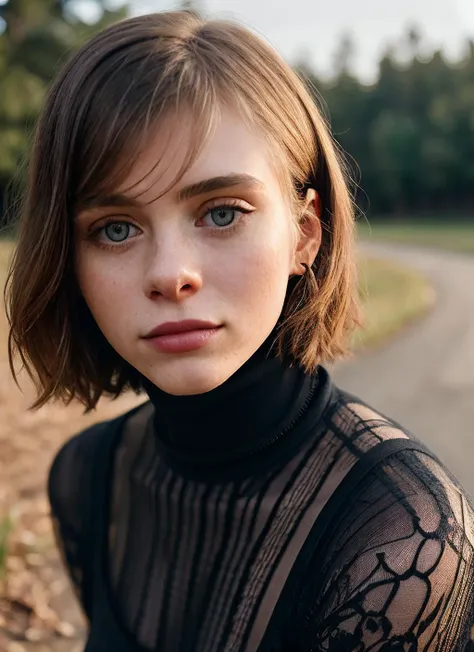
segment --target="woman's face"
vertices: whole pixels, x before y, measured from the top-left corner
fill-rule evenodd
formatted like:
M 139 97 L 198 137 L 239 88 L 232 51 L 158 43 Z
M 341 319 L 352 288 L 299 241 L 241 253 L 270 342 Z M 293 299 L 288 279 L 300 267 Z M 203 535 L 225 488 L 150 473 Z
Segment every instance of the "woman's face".
M 232 112 L 223 110 L 218 125 L 199 157 L 181 180 L 163 196 L 159 196 L 175 177 L 188 151 L 190 120 L 175 120 L 174 129 L 156 133 L 115 196 L 99 198 L 100 203 L 81 212 L 76 219 L 76 267 L 79 286 L 92 314 L 105 337 L 119 354 L 154 384 L 170 394 L 185 395 L 207 392 L 223 383 L 260 347 L 275 326 L 282 311 L 289 275 L 303 273 L 301 262 L 311 264 L 319 246 L 319 220 L 309 236 L 299 236 L 294 226 L 295 219 L 262 139 Z M 159 160 L 157 167 L 143 179 Z

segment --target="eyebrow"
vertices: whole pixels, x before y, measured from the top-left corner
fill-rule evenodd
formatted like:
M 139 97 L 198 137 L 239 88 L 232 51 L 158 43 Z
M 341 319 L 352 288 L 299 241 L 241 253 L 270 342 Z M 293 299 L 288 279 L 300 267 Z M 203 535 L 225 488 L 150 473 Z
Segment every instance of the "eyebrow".
M 177 197 L 178 202 L 182 202 L 197 196 L 217 190 L 234 187 L 240 185 L 252 186 L 263 191 L 265 187 L 264 183 L 255 177 L 247 174 L 229 174 L 210 178 L 187 186 L 183 188 L 178 192 Z M 81 210 L 91 210 L 95 208 L 114 207 L 139 207 L 143 204 L 135 197 L 131 197 L 121 193 L 113 193 L 106 195 L 99 195 L 85 200 L 81 206 Z
M 265 186 L 262 181 L 248 174 L 229 174 L 215 177 L 189 185 L 180 190 L 177 197 L 179 202 L 184 201 L 199 195 L 221 189 L 230 188 L 239 185 L 249 185 L 263 190 Z

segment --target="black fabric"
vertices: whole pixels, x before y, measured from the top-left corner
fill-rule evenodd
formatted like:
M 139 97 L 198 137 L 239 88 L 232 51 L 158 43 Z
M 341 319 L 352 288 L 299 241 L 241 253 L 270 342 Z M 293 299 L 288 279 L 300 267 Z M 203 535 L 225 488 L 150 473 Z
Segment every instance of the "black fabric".
M 278 652 L 404 650 L 472 651 L 474 517 L 468 497 L 441 464 L 397 424 L 333 385 L 322 367 L 313 378 L 262 357 L 252 359 L 228 386 L 218 388 L 214 397 L 183 397 L 181 413 L 176 399 L 150 390 L 153 401 L 114 421 L 89 429 L 66 444 L 53 463 L 49 484 L 50 502 L 68 567 L 91 623 L 87 652 L 206 651 Z
M 273 445 L 295 426 L 311 399 L 318 381 L 318 376 L 308 377 L 299 366 L 282 365 L 278 359 L 269 353 L 275 335 L 271 335 L 261 348 L 226 383 L 206 394 L 190 396 L 171 396 L 145 380 L 144 386 L 155 408 L 154 429 L 158 451 L 173 468 L 193 477 L 201 477 L 207 481 L 219 477 L 236 477 L 240 473 L 249 474 L 249 463 L 262 462 L 261 450 L 265 452 L 263 463 L 267 463 L 278 448 Z M 270 457 L 268 451 L 270 442 L 273 446 Z M 325 400 L 322 394 L 320 404 Z

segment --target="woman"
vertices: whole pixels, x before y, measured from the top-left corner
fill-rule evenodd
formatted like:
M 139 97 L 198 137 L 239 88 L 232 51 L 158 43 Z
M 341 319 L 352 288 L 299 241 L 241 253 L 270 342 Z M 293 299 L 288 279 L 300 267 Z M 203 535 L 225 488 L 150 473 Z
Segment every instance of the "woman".
M 103 394 L 117 396 L 126 389 L 146 390 L 150 400 L 117 419 L 98 424 L 70 440 L 58 454 L 50 471 L 49 492 L 57 539 L 90 625 L 87 652 L 193 651 L 469 650 L 473 617 L 473 514 L 465 494 L 438 460 L 399 425 L 333 385 L 322 364 L 344 355 L 347 336 L 358 320 L 354 266 L 353 209 L 339 158 L 321 115 L 300 80 L 272 49 L 243 27 L 225 21 L 203 21 L 190 12 L 170 12 L 125 20 L 97 35 L 67 64 L 52 88 L 38 126 L 30 170 L 29 186 L 10 283 L 11 355 L 18 354 L 39 387 L 37 407 L 54 398 L 81 400 L 90 411 Z

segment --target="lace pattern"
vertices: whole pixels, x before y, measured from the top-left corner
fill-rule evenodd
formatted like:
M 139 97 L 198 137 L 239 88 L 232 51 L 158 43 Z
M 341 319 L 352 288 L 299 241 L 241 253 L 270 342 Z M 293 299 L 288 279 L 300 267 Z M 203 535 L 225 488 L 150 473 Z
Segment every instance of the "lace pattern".
M 334 470 L 350 468 L 378 443 L 391 438 L 409 437 L 408 433 L 354 397 L 336 391 L 334 401 L 315 431 L 290 461 L 285 458 L 260 476 L 229 483 L 195 482 L 175 474 L 158 455 L 143 412 L 140 423 L 127 428 L 115 457 L 109 574 L 124 625 L 142 645 L 151 651 L 215 652 L 244 650 L 259 607 L 296 530 L 293 525 L 313 502 L 336 487 L 327 482 Z M 351 500 L 332 516 L 331 527 L 301 578 L 297 592 L 285 611 L 287 617 L 278 625 L 275 652 L 354 652 L 385 651 L 474 652 L 472 640 L 474 581 L 474 517 L 469 499 L 442 465 L 425 453 L 402 451 L 379 463 L 352 492 Z M 59 453 L 50 477 L 51 503 L 67 565 L 81 597 L 83 590 L 84 561 L 82 536 L 88 526 L 81 520 L 88 491 L 87 474 L 91 464 L 90 439 L 85 433 L 74 439 Z

